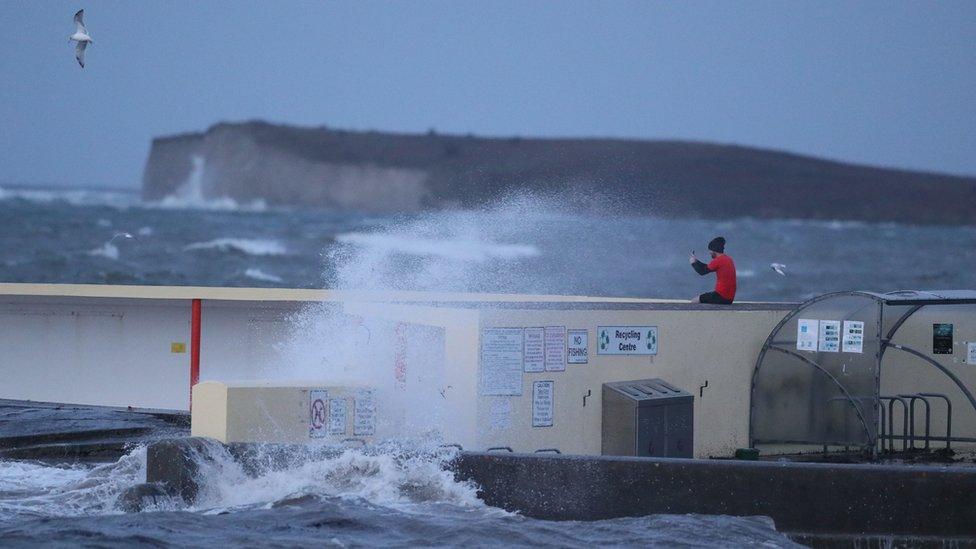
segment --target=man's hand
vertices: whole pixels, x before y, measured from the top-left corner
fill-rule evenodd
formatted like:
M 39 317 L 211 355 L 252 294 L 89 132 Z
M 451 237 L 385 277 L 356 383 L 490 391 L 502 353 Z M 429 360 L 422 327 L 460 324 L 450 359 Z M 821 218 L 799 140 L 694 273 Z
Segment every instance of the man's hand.
M 699 259 L 694 255 L 696 254 L 692 253 L 689 258 L 689 262 L 690 264 L 694 264 Z

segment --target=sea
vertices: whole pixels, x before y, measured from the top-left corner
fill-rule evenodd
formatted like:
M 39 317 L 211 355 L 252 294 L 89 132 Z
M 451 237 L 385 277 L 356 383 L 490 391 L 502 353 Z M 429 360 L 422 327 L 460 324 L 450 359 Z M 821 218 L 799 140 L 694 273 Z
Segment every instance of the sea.
M 767 219 L 676 219 L 654 213 L 621 215 L 612 208 L 586 207 L 564 197 L 511 195 L 478 209 L 401 215 L 270 207 L 262 202 L 240 203 L 229 199 L 171 198 L 147 203 L 136 192 L 0 187 L 0 282 L 429 290 L 689 299 L 712 288 L 713 278 L 696 275 L 687 262 L 692 253 L 707 258 L 706 243 L 715 236 L 724 236 L 738 272 L 738 300 L 799 301 L 827 292 L 845 290 L 976 289 L 976 226 L 922 226 L 837 220 Z M 245 474 L 230 460 L 211 460 L 212 489 L 192 507 L 169 500 L 137 513 L 123 511 L 118 500 L 125 489 L 145 480 L 146 446 L 134 445 L 122 459 L 106 463 L 64 463 L 0 460 L 0 546 L 131 547 L 239 545 L 269 547 L 345 546 L 509 546 L 794 547 L 769 518 L 692 515 L 662 515 L 579 522 L 542 521 L 487 506 L 477 498 L 477 486 L 456 481 L 444 468 L 444 452 L 416 451 L 417 441 L 409 441 L 410 451 L 368 452 L 350 448 L 335 457 L 253 477 Z
M 240 204 L 230 199 L 141 201 L 137 192 L 0 188 L 0 282 L 226 286 L 253 287 L 397 289 L 689 299 L 713 288 L 714 276 L 699 277 L 688 264 L 692 252 L 707 260 L 707 243 L 715 236 L 724 236 L 738 273 L 737 300 L 801 301 L 826 292 L 849 290 L 976 289 L 976 226 L 922 226 L 838 220 L 771 219 L 745 218 L 722 220 L 620 215 L 610 211 L 575 211 L 572 204 L 553 197 L 513 196 L 476 210 L 394 215 L 269 207 L 260 202 Z M 770 266 L 775 263 L 783 265 L 781 275 Z

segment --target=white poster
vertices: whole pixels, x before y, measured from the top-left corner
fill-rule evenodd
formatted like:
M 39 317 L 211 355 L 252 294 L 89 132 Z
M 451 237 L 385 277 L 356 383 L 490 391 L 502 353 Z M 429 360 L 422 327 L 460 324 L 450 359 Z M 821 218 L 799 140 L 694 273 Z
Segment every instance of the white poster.
M 520 396 L 522 392 L 523 358 L 523 328 L 486 328 L 482 330 L 481 345 L 481 394 L 502 396 L 513 395 Z
M 656 355 L 658 350 L 658 328 L 654 326 L 598 326 L 598 354 L 609 355 Z
M 524 372 L 541 372 L 545 371 L 545 350 L 544 329 L 541 327 L 528 327 L 524 329 L 524 355 L 523 360 L 524 368 Z
M 567 359 L 569 364 L 588 364 L 588 331 L 585 329 L 572 329 L 567 332 L 568 336 Z
M 840 348 L 840 321 L 826 320 L 821 320 L 820 325 L 819 352 L 839 352 Z
M 969 364 L 976 365 L 976 342 L 967 342 L 967 361 Z
M 309 395 L 309 438 L 320 438 L 326 436 L 327 410 L 328 392 L 325 390 L 312 389 Z
M 843 334 L 842 351 L 846 353 L 863 353 L 864 326 L 864 322 L 860 321 L 844 321 L 843 326 Z
M 545 337 L 545 371 L 565 371 L 566 367 L 566 346 L 567 331 L 565 326 L 556 326 L 554 327 L 545 327 L 544 331 Z
M 506 430 L 511 427 L 512 403 L 510 399 L 504 398 L 491 399 L 489 406 L 489 424 L 491 430 Z
M 370 436 L 375 434 L 376 416 L 376 407 L 373 389 L 359 389 L 354 400 L 354 417 L 353 434 L 356 436 Z
M 347 417 L 346 410 L 346 401 L 342 398 L 333 398 L 329 400 L 329 410 L 328 433 L 334 435 L 344 435 L 346 432 L 346 421 Z
M 816 352 L 819 338 L 819 320 L 799 319 L 798 322 L 796 348 L 802 351 L 811 351 Z
M 554 381 L 535 381 L 533 385 L 532 418 L 532 427 L 553 427 L 553 421 Z

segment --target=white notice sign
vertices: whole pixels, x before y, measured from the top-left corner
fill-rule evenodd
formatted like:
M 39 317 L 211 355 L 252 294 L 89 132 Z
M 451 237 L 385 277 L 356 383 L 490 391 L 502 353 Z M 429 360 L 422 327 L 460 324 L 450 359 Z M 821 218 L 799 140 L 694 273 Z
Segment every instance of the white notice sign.
M 320 438 L 326 436 L 327 409 L 328 393 L 326 390 L 320 390 L 312 389 L 309 395 L 309 438 Z
M 558 326 L 556 327 L 546 327 L 544 331 L 545 337 L 545 367 L 546 371 L 565 371 L 566 367 L 566 343 L 567 331 L 565 326 Z
M 799 319 L 798 322 L 796 346 L 797 350 L 816 352 L 819 338 L 819 320 Z
M 967 361 L 969 364 L 976 365 L 976 342 L 967 342 Z
M 346 401 L 342 398 L 334 398 L 329 400 L 329 412 L 328 433 L 334 435 L 343 435 L 346 431 Z
M 598 354 L 611 355 L 656 355 L 658 348 L 658 330 L 656 326 L 598 326 Z
M 864 322 L 860 321 L 844 321 L 843 326 L 843 332 L 842 351 L 848 353 L 863 353 Z
M 840 348 L 840 321 L 826 320 L 820 320 L 819 352 L 839 352 Z
M 353 434 L 356 436 L 370 436 L 375 434 L 376 416 L 376 411 L 374 393 L 372 389 L 359 389 L 354 400 L 354 419 Z
M 532 427 L 553 427 L 553 421 L 554 381 L 535 381 L 533 385 L 532 422 Z
M 568 335 L 567 360 L 569 364 L 584 364 L 588 363 L 588 331 L 585 329 L 572 329 L 567 331 Z
M 524 329 L 524 372 L 541 372 L 545 371 L 545 350 L 544 329 L 541 327 L 528 327 Z
M 491 399 L 489 406 L 489 421 L 491 430 L 506 430 L 511 427 L 512 404 L 510 399 L 499 399 Z
M 523 356 L 523 328 L 486 328 L 482 330 L 481 341 L 481 395 L 522 395 Z

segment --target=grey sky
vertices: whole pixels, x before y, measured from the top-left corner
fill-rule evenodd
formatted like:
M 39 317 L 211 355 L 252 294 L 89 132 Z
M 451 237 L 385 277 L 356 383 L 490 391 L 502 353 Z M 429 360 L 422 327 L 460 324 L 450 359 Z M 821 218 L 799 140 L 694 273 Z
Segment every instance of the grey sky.
M 305 2 L 6 2 L 0 3 L 5 41 L 0 70 L 0 182 L 138 186 L 152 136 L 200 130 L 220 120 L 262 119 L 295 124 L 417 132 L 433 127 L 442 132 L 534 136 L 598 136 L 693 139 L 763 146 L 855 162 L 976 175 L 976 2 L 901 3 L 885 2 L 527 2 L 523 1 Z M 87 51 L 87 69 L 77 67 L 67 37 L 73 30 L 71 16 L 82 6 L 95 43 Z

